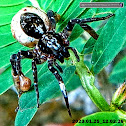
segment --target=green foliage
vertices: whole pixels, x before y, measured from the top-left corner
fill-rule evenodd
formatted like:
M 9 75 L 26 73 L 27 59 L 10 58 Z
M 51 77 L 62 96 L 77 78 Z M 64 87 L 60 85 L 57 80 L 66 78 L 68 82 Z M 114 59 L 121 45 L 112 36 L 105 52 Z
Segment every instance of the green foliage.
M 68 39 L 70 42 L 74 40 L 79 37 L 82 32 L 83 34 L 83 30 L 79 24 L 75 24 L 74 28 L 73 29 L 71 34 Z M 76 31 L 77 31 L 77 32 L 76 33 Z
M 40 104 L 41 104 L 51 99 L 60 95 L 61 95 L 61 94 L 57 80 L 55 78 L 50 72 L 47 68 L 47 64 L 43 64 L 43 66 L 39 65 L 38 68 L 38 74 L 39 78 L 38 79 L 39 81 L 38 86 L 39 84 L 40 100 Z M 63 68 L 64 73 L 62 75 L 64 82 L 68 91 L 75 88 L 79 85 L 80 85 L 80 82 L 78 83 L 79 80 L 77 78 L 74 72 L 75 72 L 75 67 L 73 66 L 69 66 L 67 67 L 63 67 L 64 69 Z M 36 95 L 34 90 L 32 89 L 26 93 L 24 93 L 20 99 L 20 102 L 19 100 L 21 110 L 24 110 L 28 108 L 35 107 L 36 107 L 36 100 L 37 102 L 36 97 Z M 32 75 L 30 71 L 29 72 L 29 73 L 25 75 L 31 74 L 30 75 L 32 78 Z
M 16 116 L 15 122 L 15 126 L 25 126 L 29 124 L 29 122 L 30 122 L 37 111 L 37 108 L 30 108 L 24 111 L 21 111 L 19 110 Z M 27 120 L 29 121 L 26 121 Z
M 84 54 L 92 53 L 93 51 L 94 46 L 96 42 L 96 41 L 92 36 L 86 43 L 84 47 Z M 101 34 L 100 33 L 102 29 L 102 27 L 98 32 L 97 30 L 97 34 Z
M 61 20 L 59 21 L 60 25 L 58 27 L 58 31 L 62 30 L 65 26 L 68 21 L 73 18 L 75 18 L 81 14 L 85 9 L 86 8 L 80 8 L 79 5 L 80 2 L 90 2 L 90 0 L 80 0 L 82 1 L 73 0 L 71 4 L 69 6 L 67 10 L 62 16 Z
M 94 82 L 94 78 L 93 74 L 92 74 L 84 63 L 83 60 L 83 56 L 80 56 L 80 62 L 76 62 L 76 60 L 73 55 L 73 53 L 71 53 L 71 57 L 73 61 L 75 64 L 76 68 L 76 72 L 78 75 L 81 81 L 83 87 L 87 93 L 88 95 L 91 99 L 96 105 L 100 110 L 105 111 L 109 111 L 110 109 L 109 105 L 108 104 L 100 93 L 98 89 L 95 87 Z
M 89 9 L 83 8 L 79 8 L 79 2 L 100 2 L 103 0 L 80 0 L 82 1 L 74 0 L 69 1 L 65 0 L 37 0 L 41 8 L 47 12 L 50 9 L 58 13 L 61 17 L 57 25 L 56 31 L 58 32 L 62 30 L 66 25 L 69 20 L 75 18 L 80 18 L 99 17 L 108 15 L 108 13 L 115 13 L 115 16 L 110 18 L 105 25 L 101 25 L 102 21 L 97 22 L 89 23 L 90 26 L 94 28 L 98 28 L 98 26 L 102 26 L 98 30 L 99 37 L 97 41 L 91 37 L 88 41 L 83 39 L 80 35 L 83 31 L 83 30 L 79 25 L 75 25 L 71 35 L 69 39 L 71 42 L 71 46 L 76 48 L 80 54 L 81 62 L 77 63 L 77 62 L 72 52 L 70 57 L 74 64 L 68 61 L 61 65 L 64 72 L 61 76 L 62 76 L 65 84 L 68 91 L 70 91 L 76 88 L 82 84 L 82 85 L 92 100 L 100 110 L 105 111 L 111 111 L 110 107 L 102 96 L 98 90 L 94 85 L 94 73 L 97 74 L 106 66 L 110 63 L 124 46 L 125 45 L 126 37 L 125 31 L 126 27 L 126 16 L 125 18 L 126 11 L 126 7 L 118 9 L 116 8 L 111 9 L 109 8 L 95 8 Z M 0 19 L 0 69 L 4 69 L 4 72 L 0 76 L 0 94 L 2 94 L 6 91 L 13 85 L 13 81 L 11 75 L 11 69 L 9 60 L 11 55 L 18 52 L 20 50 L 27 50 L 28 48 L 21 45 L 13 38 L 11 32 L 10 27 L 10 23 L 13 16 L 22 8 L 32 4 L 27 0 L 18 0 L 14 1 L 10 0 L 1 0 L 0 3 Z M 39 87 L 40 97 L 40 105 L 47 101 L 53 98 L 60 96 L 61 94 L 57 81 L 53 75 L 49 72 L 46 61 L 45 63 L 37 66 L 38 72 Z M 36 95 L 33 87 L 30 90 L 22 95 L 19 100 L 20 108 L 16 116 L 15 125 L 18 126 L 27 125 L 31 120 L 37 111 L 36 104 Z M 110 76 L 110 81 L 115 83 L 122 82 L 125 78 L 125 68 L 122 66 L 125 66 L 126 58 L 124 58 L 115 66 Z M 118 120 L 120 118 L 119 114 L 112 113 L 108 112 L 101 112 L 103 113 L 98 113 L 82 118 L 83 119 L 93 119 L 97 118 L 101 120 L 111 118 L 109 119 L 114 119 Z M 31 60 L 25 58 L 21 63 L 24 74 L 32 80 Z M 92 66 L 92 74 L 88 68 L 83 61 L 83 54 L 89 54 L 90 52 L 92 55 L 92 64 L 90 63 L 91 68 Z M 121 124 L 119 124 L 112 124 L 117 126 Z M 77 123 L 76 126 L 82 125 Z M 118 0 L 114 0 L 114 2 L 118 2 Z M 33 79 L 31 84 L 33 85 Z
M 98 39 L 93 49 L 92 59 L 93 69 L 95 74 L 100 72 L 100 70 L 104 68 L 108 63 L 110 63 L 119 52 L 122 48 L 125 42 L 126 38 L 125 30 L 123 29 L 126 29 L 126 17 L 124 16 L 126 12 L 126 8 L 120 8 L 122 9 L 118 9 L 115 13 L 115 16 L 110 19 L 102 30 Z M 109 30 L 109 34 L 108 32 Z
M 125 81 L 126 77 L 126 57 L 125 57 L 119 61 L 114 67 L 112 73 L 111 73 L 109 78 L 110 82 L 114 83 L 118 84 L 116 83 L 121 83 Z
M 14 1 L 10 0 L 4 0 L 0 1 L 0 6 L 2 7 L 6 7 L 4 8 L 11 6 L 17 6 L 17 5 L 25 3 L 27 0 L 18 0 Z
M 4 93 L 7 90 L 13 85 L 13 83 L 11 75 L 10 61 L 9 60 L 11 55 L 17 52 L 18 50 L 23 49 L 24 49 L 24 47 L 18 43 L 16 43 L 16 41 L 12 36 L 10 28 L 10 23 L 12 18 L 17 12 L 18 11 L 23 7 L 27 6 L 27 5 L 24 0 L 20 1 L 19 0 L 16 2 L 12 1 L 14 2 L 8 1 L 9 2 L 1 1 L 0 10 L 0 16 L 2 20 L 0 20 L 0 56 L 1 54 L 0 58 L 1 64 L 0 62 L 0 67 L 1 69 L 5 69 L 5 70 L 0 76 L 0 88 L 1 86 L 0 90 L 0 94 Z M 8 79 L 5 78 L 9 77 L 8 78 Z

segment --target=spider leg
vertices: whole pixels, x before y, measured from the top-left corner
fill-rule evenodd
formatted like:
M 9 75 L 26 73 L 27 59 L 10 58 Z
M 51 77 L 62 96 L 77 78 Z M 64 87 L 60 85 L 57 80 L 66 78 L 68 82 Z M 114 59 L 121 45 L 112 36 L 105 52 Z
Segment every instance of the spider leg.
M 16 65 L 17 58 L 17 54 L 13 54 L 10 59 L 11 64 L 13 73 L 14 76 L 18 75 L 17 70 L 17 63 Z
M 93 30 L 95 29 L 93 29 L 88 25 L 84 23 L 83 24 L 83 19 L 73 19 L 69 21 L 67 26 L 66 26 L 64 30 L 65 32 L 68 31 L 68 35 L 70 35 L 73 28 L 75 24 L 78 24 L 86 31 L 95 39 L 97 40 L 98 36 L 98 34 Z
M 75 49 L 72 47 L 67 47 L 67 48 L 72 50 L 78 62 L 80 61 L 80 59 L 77 53 L 76 49 Z
M 88 25 L 85 23 L 91 22 L 103 20 L 107 19 L 113 16 L 115 14 L 111 14 L 105 17 L 98 17 L 94 18 L 80 19 L 73 19 L 69 21 L 63 32 L 69 31 L 66 33 L 69 35 L 70 35 L 73 28 L 76 23 L 80 25 L 83 29 L 89 33 L 93 38 L 97 40 L 98 38 L 98 36 L 94 29 L 93 29 Z
M 19 99 L 23 92 L 19 91 L 21 92 L 18 92 L 18 99 Z M 18 112 L 19 108 L 19 103 L 18 101 L 18 106 L 16 107 L 15 112 Z
M 80 24 L 81 27 L 87 32 L 96 40 L 97 40 L 99 36 L 94 30 L 95 29 L 92 29 L 89 25 L 85 24 Z
M 18 92 L 18 99 L 19 99 L 22 93 L 29 90 L 31 85 L 31 80 L 25 76 L 24 75 L 21 70 L 21 66 L 20 63 L 21 59 L 26 58 L 32 58 L 33 56 L 32 57 L 32 52 L 30 51 L 20 51 L 16 54 L 13 54 L 10 59 L 11 64 L 12 68 L 12 75 L 14 82 L 16 88 Z M 17 112 L 19 108 L 19 104 L 18 102 L 18 106 L 15 111 Z
M 82 19 L 82 21 L 81 22 L 85 23 L 97 21 L 104 20 L 109 18 L 115 15 L 116 14 L 109 14 L 108 16 L 102 17 L 98 17 L 92 18 Z
M 54 64 L 54 65 L 58 68 L 61 73 L 63 73 L 63 71 L 59 64 L 55 62 L 57 61 L 55 59 Z
M 61 91 L 63 94 L 65 101 L 68 111 L 68 112 L 71 118 L 71 115 L 72 117 L 71 112 L 69 106 L 68 98 L 67 94 L 64 83 L 61 76 L 60 76 L 58 72 L 53 66 L 53 61 L 54 63 L 53 58 L 49 57 L 48 57 L 47 61 L 48 59 L 48 67 L 50 71 L 51 71 L 56 78 L 58 80 Z
M 24 76 L 24 75 L 21 70 L 21 63 L 20 65 L 21 59 L 28 58 L 33 58 L 33 55 L 32 50 L 24 51 L 20 50 L 22 51 L 20 51 L 16 54 L 13 54 L 10 59 L 11 64 L 12 68 L 12 75 L 15 76 L 20 76 L 18 77 L 23 76 Z
M 10 59 L 10 60 L 12 67 L 12 74 L 15 85 L 15 87 L 16 87 L 18 92 L 23 92 L 29 90 L 31 84 L 31 80 L 25 76 L 24 75 L 21 70 L 21 64 L 20 63 L 22 58 L 25 58 L 21 55 L 21 51 L 16 54 L 13 54 Z
M 38 83 L 37 73 L 36 60 L 34 58 L 32 61 L 32 66 L 33 74 L 34 82 L 34 86 L 36 91 L 37 99 L 37 108 L 39 108 L 39 96 Z

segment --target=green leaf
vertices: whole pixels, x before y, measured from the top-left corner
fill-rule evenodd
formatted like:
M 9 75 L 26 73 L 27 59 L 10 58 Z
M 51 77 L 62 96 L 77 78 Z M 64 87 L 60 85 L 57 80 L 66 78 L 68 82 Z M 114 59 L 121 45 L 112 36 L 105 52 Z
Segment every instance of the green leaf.
M 13 16 L 22 8 L 28 5 L 29 4 L 23 3 L 27 1 L 25 0 L 20 1 L 21 3 L 20 2 L 19 4 L 19 0 L 16 2 L 15 0 L 14 2 L 9 0 L 8 3 L 7 1 L 5 5 L 4 2 L 5 4 L 5 0 L 3 2 L 2 0 L 3 4 L 1 3 L 3 5 L 4 3 L 4 7 L 1 7 L 0 5 L 0 19 L 3 19 L 1 20 L 0 21 L 0 48 L 4 47 L 13 43 L 15 43 L 16 40 L 13 38 L 11 33 L 10 26 L 11 21 Z M 0 53 L 1 55 L 1 51 Z
M 112 126 L 126 126 L 121 123 L 114 123 L 116 124 L 112 124 Z
M 53 3 L 53 8 L 52 9 L 56 12 L 62 16 L 65 12 L 66 10 L 67 12 L 67 10 L 73 1 L 74 0 L 64 0 L 60 1 L 62 0 L 58 0 L 54 2 L 56 3 L 54 5 Z
M 1 63 L 0 64 L 0 68 L 4 69 L 4 71 L 1 75 L 0 73 L 0 94 L 1 94 L 8 90 L 13 84 L 12 76 L 11 75 L 10 60 L 10 56 L 15 53 L 20 49 L 24 49 L 24 48 L 21 44 L 17 43 L 16 42 L 16 41 L 12 36 L 10 28 L 10 23 L 14 14 L 22 8 L 28 5 L 24 2 L 26 2 L 26 0 L 21 0 L 13 1 L 7 0 L 9 1 L 2 0 L 4 1 L 0 1 L 0 19 L 3 19 L 1 20 L 0 21 L 0 59 Z
M 85 8 L 80 8 L 79 6 L 81 1 L 82 2 L 90 2 L 90 0 L 83 0 L 79 1 L 75 0 L 76 1 L 72 1 L 72 2 L 67 10 L 62 16 L 59 22 L 59 25 L 57 29 L 58 32 L 62 30 L 66 25 L 69 20 L 77 17 L 83 12 L 84 12 Z
M 4 93 L 6 91 L 12 86 L 13 82 L 11 74 L 11 67 L 9 67 L 1 74 L 0 75 L 0 94 Z
M 84 12 L 83 12 L 77 17 L 83 19 L 83 18 L 98 17 L 104 17 L 108 15 L 109 15 L 109 13 L 115 12 L 113 10 L 109 8 L 109 9 L 105 11 L 103 8 L 92 8 L 84 10 Z M 84 46 L 84 52 L 83 50 L 84 54 L 92 53 L 96 40 L 95 39 L 91 37 Z M 99 29 L 97 32 L 98 35 L 100 35 L 100 33 L 102 30 L 103 25 L 104 27 L 103 22 L 105 21 L 97 21 L 99 22 L 95 22 L 87 23 L 94 29 Z M 79 30 L 74 29 L 77 31 L 78 31 Z M 91 1 L 94 2 L 96 1 Z M 75 32 L 77 33 L 79 32 Z
M 0 75 L 0 94 L 4 93 L 6 91 L 13 85 L 13 81 L 11 73 L 11 69 L 10 64 L 9 62 L 8 65 L 4 66 L 6 67 L 2 69 L 5 69 L 3 73 L 1 74 Z M 22 69 L 24 74 L 25 74 L 29 71 L 31 70 L 31 62 L 27 60 L 23 60 L 21 64 L 23 68 Z M 4 61 L 4 60 L 5 59 L 1 60 Z
M 13 0 L 14 1 L 10 0 L 1 0 L 0 3 L 0 7 L 9 6 L 11 6 L 18 5 L 27 1 L 28 0 L 15 0 L 17 1 Z
M 2 17 L 0 14 L 0 19 L 4 19 L 1 21 L 0 22 L 0 27 L 2 25 L 9 24 L 12 19 L 12 17 L 16 14 L 10 14 L 6 15 L 2 15 Z
M 45 11 L 46 11 L 46 9 L 55 1 L 53 0 L 37 0 L 41 8 Z
M 93 66 L 95 74 L 100 72 L 105 66 L 113 60 L 113 59 L 118 53 L 122 48 L 123 44 L 124 45 L 126 38 L 125 30 L 123 29 L 126 29 L 126 19 L 125 15 L 126 11 L 126 8 L 120 8 L 115 12 L 115 16 L 110 19 L 104 27 L 95 45 L 93 50 L 92 61 Z
M 0 43 L 0 49 L 4 47 L 8 47 L 7 46 L 12 44 L 17 42 L 16 41 L 12 36 L 12 33 L 10 32 L 4 34 L 0 34 L 0 38 L 2 38 L 2 41 Z
M 17 53 L 17 50 L 20 50 L 25 48 L 20 44 L 18 43 L 14 43 L 10 45 L 3 48 L 0 48 L 0 52 L 1 58 L 0 56 L 1 63 L 0 64 L 0 68 L 5 66 L 9 64 L 10 64 L 10 56 L 13 54 Z M 4 52 L 4 53 L 3 54 L 3 52 Z
M 126 78 L 126 57 L 125 57 L 119 61 L 114 67 L 112 71 L 112 73 L 111 73 L 109 78 L 110 82 L 118 84 L 119 83 L 125 82 L 124 81 Z
M 26 6 L 28 4 L 23 3 L 15 6 L 10 6 L 0 7 L 0 16 L 4 16 L 3 17 L 7 15 L 14 14 L 18 13 L 16 12 L 18 11 L 22 8 Z M 3 21 L 2 19 L 0 22 Z M 7 20 L 6 17 L 5 20 Z M 11 21 L 11 20 L 10 19 L 10 21 Z
M 25 126 L 29 124 L 29 122 L 27 120 L 31 121 L 37 111 L 37 108 L 31 108 L 24 111 L 21 111 L 19 110 L 16 116 L 15 125 L 16 126 Z
M 78 121 L 75 125 L 76 126 L 102 126 L 100 125 L 105 126 L 112 126 L 116 124 L 116 126 L 123 126 L 123 124 L 121 123 L 117 123 L 119 122 L 119 118 L 117 114 L 113 112 L 99 112 L 92 114 L 88 116 L 84 117 L 79 120 Z M 75 121 L 77 121 L 76 119 Z
M 68 38 L 69 41 L 72 41 L 79 37 L 81 33 L 83 33 L 84 30 L 83 30 L 79 24 L 75 24 L 75 25 L 70 36 Z
M 70 46 L 76 48 L 79 53 L 81 53 L 86 42 L 83 38 L 79 37 L 77 39 L 73 40 L 70 44 Z
M 94 46 L 96 42 L 96 41 L 92 36 L 86 43 L 84 46 L 84 54 L 92 53 Z M 99 35 L 102 29 L 102 28 L 98 30 L 97 33 Z

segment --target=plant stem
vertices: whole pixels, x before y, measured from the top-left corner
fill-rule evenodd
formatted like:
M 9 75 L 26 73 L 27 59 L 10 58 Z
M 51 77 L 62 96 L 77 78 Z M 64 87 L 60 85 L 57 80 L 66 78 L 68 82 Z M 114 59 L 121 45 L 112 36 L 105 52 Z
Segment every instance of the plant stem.
M 83 87 L 91 99 L 95 104 L 101 111 L 110 111 L 110 107 L 109 105 L 103 97 L 97 88 L 95 87 L 94 82 L 94 78 L 93 74 L 92 74 L 84 63 L 83 60 L 83 56 L 80 56 L 80 62 L 77 62 L 75 57 L 73 53 L 73 52 L 70 51 L 72 62 L 73 60 L 73 63 L 76 67 L 76 73 L 79 77 L 81 81 Z

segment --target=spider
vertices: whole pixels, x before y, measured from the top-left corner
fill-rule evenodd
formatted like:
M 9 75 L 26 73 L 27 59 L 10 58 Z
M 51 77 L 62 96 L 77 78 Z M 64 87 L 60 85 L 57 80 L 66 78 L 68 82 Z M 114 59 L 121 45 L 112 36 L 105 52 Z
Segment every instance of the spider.
M 18 98 L 20 98 L 21 94 L 29 90 L 31 86 L 31 80 L 23 74 L 22 70 L 21 69 L 21 64 L 20 64 L 22 59 L 27 58 L 32 59 L 32 66 L 34 83 L 34 87 L 36 92 L 37 98 L 37 106 L 39 109 L 39 97 L 38 84 L 37 73 L 37 69 L 36 65 L 44 63 L 46 60 L 48 63 L 48 68 L 52 73 L 58 81 L 59 83 L 60 88 L 65 100 L 66 106 L 68 110 L 69 115 L 71 116 L 71 113 L 69 105 L 68 98 L 64 83 L 62 78 L 59 73 L 60 70 L 61 74 L 63 71 L 59 64 L 55 61 L 58 60 L 62 63 L 64 62 L 64 58 L 66 58 L 70 57 L 69 50 L 68 52 L 69 49 L 73 51 L 78 62 L 80 60 L 76 50 L 74 48 L 70 47 L 69 46 L 69 42 L 68 37 L 69 37 L 74 26 L 77 23 L 95 39 L 97 40 L 98 36 L 96 32 L 88 25 L 85 23 L 95 21 L 104 20 L 109 18 L 113 16 L 115 14 L 111 14 L 105 17 L 94 18 L 80 19 L 71 19 L 63 30 L 62 32 L 58 33 L 55 32 L 56 24 L 60 18 L 60 16 L 56 13 L 50 10 L 47 13 L 47 14 L 43 11 L 37 8 L 33 7 L 26 7 L 22 9 L 13 17 L 11 24 L 11 29 L 13 37 L 23 45 L 32 48 L 26 51 L 22 50 L 20 50 L 17 54 L 13 54 L 10 59 L 10 60 L 12 67 L 12 75 L 14 82 L 16 88 L 18 92 Z M 17 110 L 18 112 L 19 106 L 19 102 L 18 105 Z

